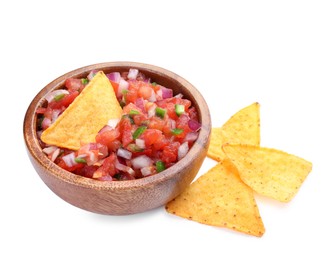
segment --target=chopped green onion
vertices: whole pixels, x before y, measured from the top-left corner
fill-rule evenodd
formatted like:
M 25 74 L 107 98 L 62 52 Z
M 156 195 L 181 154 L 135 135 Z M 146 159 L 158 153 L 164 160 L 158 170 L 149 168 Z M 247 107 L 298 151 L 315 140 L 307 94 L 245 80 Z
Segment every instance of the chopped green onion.
M 175 111 L 178 116 L 179 116 L 185 112 L 185 106 L 184 105 L 176 104 L 175 107 Z
M 129 113 L 129 115 L 136 115 L 140 114 L 140 112 L 136 110 L 132 109 L 131 109 Z
M 158 107 L 156 107 L 155 112 L 156 116 L 161 117 L 159 118 L 164 118 L 166 111 L 165 109 Z
M 164 162 L 160 161 L 157 161 L 156 164 L 156 168 L 157 172 L 161 172 L 161 171 L 165 170 L 165 166 Z
M 74 159 L 75 162 L 80 163 L 86 163 L 86 160 L 84 158 L 78 157 Z
M 133 134 L 133 138 L 134 140 L 138 138 L 147 128 L 147 126 L 141 126 L 137 128 Z
M 89 80 L 86 78 L 82 78 L 81 81 L 83 85 L 85 85 L 89 83 Z
M 62 93 L 63 94 L 56 95 L 54 98 L 55 101 L 59 101 L 66 95 Z
M 177 128 L 175 128 L 171 130 L 171 133 L 175 135 L 179 135 L 179 134 L 183 133 L 183 129 Z

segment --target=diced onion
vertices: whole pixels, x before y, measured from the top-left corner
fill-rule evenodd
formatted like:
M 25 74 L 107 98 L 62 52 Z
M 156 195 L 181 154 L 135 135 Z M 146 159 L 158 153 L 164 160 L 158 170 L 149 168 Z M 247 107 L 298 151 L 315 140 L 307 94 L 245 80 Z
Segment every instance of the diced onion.
M 57 147 L 55 146 L 49 146 L 45 148 L 42 150 L 42 151 L 48 155 L 52 154 L 55 150 L 56 152 Z
M 96 74 L 98 71 L 97 70 L 93 70 L 88 74 L 87 78 L 89 81 L 93 79 L 93 78 Z
M 119 82 L 118 93 L 117 95 L 120 96 L 122 96 L 123 92 L 123 91 L 128 90 L 129 84 L 127 81 L 122 78 L 121 78 Z
M 125 149 L 121 148 L 120 147 L 117 151 L 117 155 L 121 157 L 129 160 L 130 158 L 131 160 L 132 155 L 133 154 L 129 151 Z
M 119 170 L 119 171 L 126 172 L 132 175 L 136 174 L 135 173 L 135 172 L 132 168 L 120 163 L 117 159 L 115 162 L 115 168 Z
M 52 112 L 52 117 L 51 121 L 52 123 L 55 122 L 59 115 L 60 115 L 61 111 L 60 109 L 54 109 Z
M 148 101 L 153 102 L 155 102 L 157 100 L 155 91 L 153 89 L 151 95 L 148 99 Z
M 149 166 L 141 168 L 141 170 L 140 170 L 142 174 L 144 177 L 149 175 L 153 173 L 153 168 L 152 166 Z
M 55 96 L 62 95 L 62 94 L 65 95 L 69 94 L 69 91 L 68 91 L 64 89 L 57 89 L 59 90 L 55 90 L 49 93 L 45 96 L 45 98 L 49 103 L 54 100 Z
M 51 161 L 55 161 L 57 157 L 58 157 L 60 153 L 60 149 L 58 148 L 52 153 L 51 160 Z
M 189 150 L 188 142 L 185 142 L 179 146 L 178 151 L 178 160 L 182 159 L 187 154 Z
M 201 125 L 198 121 L 191 119 L 188 121 L 188 124 L 189 128 L 193 131 L 198 131 L 201 127 Z
M 162 98 L 164 99 L 168 98 L 172 98 L 173 96 L 173 90 L 169 88 L 161 87 L 162 91 Z
M 154 116 L 156 112 L 155 110 L 156 110 L 157 105 L 156 104 L 152 104 L 149 109 L 148 112 L 148 118 L 150 118 Z
M 191 132 L 187 133 L 187 134 L 184 139 L 186 141 L 195 141 L 198 137 L 199 133 L 198 135 L 198 132 Z
M 131 69 L 133 68 L 129 69 L 129 72 L 127 76 L 128 79 L 134 79 L 132 80 L 136 79 L 139 72 L 139 70 L 137 69 Z
M 71 167 L 77 164 L 75 161 L 75 153 L 73 152 L 71 153 L 70 153 L 62 157 L 63 160 L 67 166 L 67 167 Z
M 149 157 L 145 155 L 140 155 L 142 156 L 139 156 L 131 160 L 132 165 L 134 169 L 140 169 L 144 167 L 150 166 L 154 163 L 153 162 Z
M 145 141 L 142 139 L 137 138 L 135 141 L 135 145 L 136 144 L 138 148 L 143 149 L 145 149 Z
M 118 72 L 112 72 L 107 74 L 106 73 L 107 78 L 112 81 L 116 83 L 119 83 L 121 78 L 121 74 Z
M 119 122 L 120 120 L 120 118 L 116 118 L 118 119 L 110 119 L 107 124 L 109 126 L 113 128 L 111 129 L 115 129 L 115 128 Z

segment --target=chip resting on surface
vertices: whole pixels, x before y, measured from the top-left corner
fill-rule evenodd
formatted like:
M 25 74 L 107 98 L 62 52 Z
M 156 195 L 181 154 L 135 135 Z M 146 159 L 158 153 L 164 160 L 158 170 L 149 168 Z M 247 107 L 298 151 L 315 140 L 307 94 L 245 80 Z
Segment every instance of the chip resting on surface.
M 194 182 L 180 195 L 166 205 L 167 212 L 177 215 L 181 217 L 201 223 L 214 226 L 224 227 L 259 237 L 263 235 L 265 230 L 253 193 L 252 189 L 242 182 L 238 175 L 236 169 L 229 160 L 224 160 L 216 165 L 206 173 L 200 177 Z
M 95 142 L 95 137 L 101 128 L 107 124 L 108 120 L 113 119 L 120 118 L 122 114 L 122 109 L 116 97 L 112 86 L 109 80 L 101 70 L 93 78 L 78 96 L 70 105 L 57 119 L 53 124 L 42 133 L 41 140 L 49 145 L 53 145 L 74 150 L 78 150 L 83 143 Z
M 312 169 L 312 163 L 305 160 L 294 155 L 289 154 L 279 150 L 249 145 L 223 145 L 223 150 L 238 170 L 241 180 L 258 193 L 282 202 L 288 202 L 295 196 L 305 179 Z
M 260 104 L 256 102 L 242 109 L 236 113 L 220 128 L 212 128 L 210 143 L 207 155 L 211 158 L 215 160 L 220 161 L 226 158 L 226 157 L 222 151 L 222 145 L 227 143 L 234 144 L 241 144 L 260 145 Z

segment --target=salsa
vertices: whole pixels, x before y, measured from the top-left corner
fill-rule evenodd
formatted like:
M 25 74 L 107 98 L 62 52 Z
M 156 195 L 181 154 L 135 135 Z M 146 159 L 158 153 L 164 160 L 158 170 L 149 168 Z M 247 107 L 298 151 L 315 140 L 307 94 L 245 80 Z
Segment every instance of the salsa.
M 122 180 L 129 180 L 141 178 L 159 173 L 170 167 L 184 157 L 198 137 L 198 132 L 201 127 L 196 109 L 192 105 L 190 100 L 183 98 L 182 94 L 173 95 L 173 90 L 152 81 L 136 69 L 131 69 L 127 72 L 113 72 L 106 75 L 110 81 L 123 111 L 121 118 L 110 120 L 97 134 L 94 142 L 84 144 L 76 151 L 52 145 L 48 145 L 39 140 L 44 153 L 55 163 L 62 168 L 75 174 L 94 179 L 107 181 Z M 46 106 L 37 109 L 38 118 L 37 125 L 38 136 L 54 122 L 76 98 L 94 76 L 97 71 L 91 71 L 87 77 L 82 79 L 70 78 L 66 80 L 64 88 L 52 92 L 45 97 L 47 102 Z

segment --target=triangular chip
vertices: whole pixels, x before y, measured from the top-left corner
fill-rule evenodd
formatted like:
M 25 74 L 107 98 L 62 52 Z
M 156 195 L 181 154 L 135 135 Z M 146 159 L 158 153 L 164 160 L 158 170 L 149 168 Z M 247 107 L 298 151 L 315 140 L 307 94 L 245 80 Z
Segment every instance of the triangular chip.
M 220 127 L 221 128 L 216 127 L 216 128 L 213 127 L 211 131 L 210 142 L 207 154 L 207 156 L 217 161 L 221 161 L 227 158 L 225 154 L 222 149 L 223 141 L 222 128 Z
M 122 113 L 122 109 L 116 97 L 112 86 L 109 80 L 101 70 L 94 77 L 75 100 L 70 105 L 57 119 L 52 125 L 43 132 L 41 137 L 42 141 L 50 145 L 53 145 L 74 150 L 79 150 L 81 143 L 95 142 L 95 137 L 100 129 L 107 124 L 108 120 L 113 119 L 120 118 Z
M 253 192 L 247 185 L 242 182 L 237 173 L 235 168 L 229 160 L 224 160 L 211 169 L 206 173 L 200 177 L 194 182 L 180 195 L 166 205 L 166 210 L 170 213 L 198 222 L 209 225 L 228 228 L 248 234 L 256 236 L 262 236 L 265 230 L 257 205 L 254 198 Z
M 312 163 L 293 155 L 277 150 L 268 148 L 246 145 L 226 145 L 222 147 L 226 154 L 231 160 L 236 167 L 242 180 L 255 191 L 260 194 L 267 196 L 282 202 L 288 202 L 293 198 L 309 173 L 312 169 Z
M 226 157 L 222 151 L 222 145 L 227 143 L 234 144 L 243 144 L 260 145 L 260 107 L 259 103 L 256 102 L 242 109 L 236 113 L 220 128 L 212 128 L 212 133 L 211 135 L 209 148 L 207 153 L 208 157 L 218 161 L 225 159 Z

